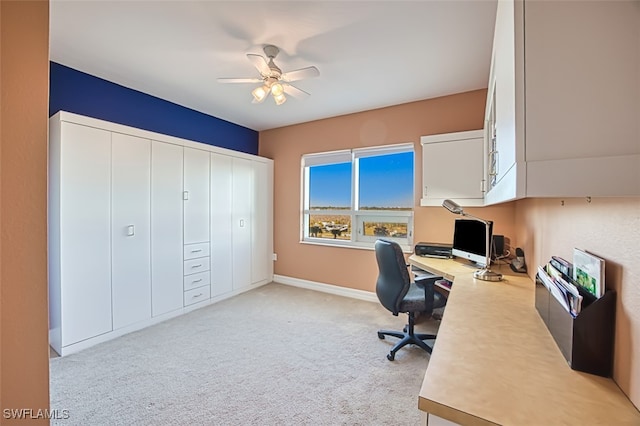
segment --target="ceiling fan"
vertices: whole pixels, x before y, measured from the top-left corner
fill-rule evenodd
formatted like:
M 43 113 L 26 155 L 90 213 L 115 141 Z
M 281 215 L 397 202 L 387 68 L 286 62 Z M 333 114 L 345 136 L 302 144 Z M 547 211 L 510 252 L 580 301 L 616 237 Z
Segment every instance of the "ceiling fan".
M 285 94 L 301 99 L 307 98 L 310 94 L 290 84 L 291 82 L 319 76 L 319 70 L 313 66 L 303 68 L 283 73 L 279 67 L 275 65 L 274 58 L 279 54 L 279 48 L 272 45 L 265 45 L 263 49 L 268 60 L 263 56 L 255 54 L 247 54 L 247 57 L 257 69 L 261 78 L 217 78 L 218 82 L 223 83 L 261 83 L 261 86 L 257 87 L 251 92 L 254 98 L 252 103 L 262 103 L 269 93 L 271 93 L 276 104 L 280 105 L 287 101 Z

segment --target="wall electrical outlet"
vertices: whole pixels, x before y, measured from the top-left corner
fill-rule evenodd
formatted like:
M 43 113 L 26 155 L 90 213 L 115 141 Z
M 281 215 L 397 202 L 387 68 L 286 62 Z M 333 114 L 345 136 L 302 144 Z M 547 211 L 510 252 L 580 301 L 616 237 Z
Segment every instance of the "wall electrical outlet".
M 277 261 L 277 254 L 275 253 L 272 254 L 273 260 L 273 261 Z

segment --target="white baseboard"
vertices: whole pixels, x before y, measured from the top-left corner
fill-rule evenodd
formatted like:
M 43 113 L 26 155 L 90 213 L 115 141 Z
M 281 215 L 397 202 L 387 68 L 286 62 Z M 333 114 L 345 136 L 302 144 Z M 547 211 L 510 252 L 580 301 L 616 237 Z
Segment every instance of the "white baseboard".
M 66 346 L 62 346 L 61 337 L 61 328 L 59 327 L 49 330 L 49 338 L 50 346 L 61 356 L 69 355 L 90 347 L 116 338 L 147 327 L 207 306 L 232 297 L 261 286 L 270 283 L 272 279 L 267 279 L 252 284 L 248 286 L 219 295 L 214 296 L 209 299 L 190 305 L 179 308 L 170 312 L 146 319 L 119 329 L 109 331 Z
M 374 292 L 365 291 L 361 290 L 348 288 L 329 284 L 322 283 L 274 274 L 273 280 L 277 283 L 288 285 L 296 287 L 318 291 L 372 302 L 379 303 L 377 296 Z

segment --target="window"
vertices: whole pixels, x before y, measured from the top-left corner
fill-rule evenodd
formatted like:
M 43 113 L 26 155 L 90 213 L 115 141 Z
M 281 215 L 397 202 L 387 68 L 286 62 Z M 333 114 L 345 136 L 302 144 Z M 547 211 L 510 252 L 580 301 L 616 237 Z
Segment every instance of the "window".
M 370 247 L 377 238 L 382 237 L 396 241 L 409 251 L 412 245 L 414 190 L 414 160 L 413 143 L 389 146 L 303 155 L 302 159 L 303 199 L 302 239 L 306 242 L 347 246 Z

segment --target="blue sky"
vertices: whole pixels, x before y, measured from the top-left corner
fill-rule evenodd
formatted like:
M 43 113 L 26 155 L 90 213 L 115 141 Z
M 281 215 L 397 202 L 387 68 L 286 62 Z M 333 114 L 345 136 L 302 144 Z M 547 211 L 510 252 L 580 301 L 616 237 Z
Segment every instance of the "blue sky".
M 361 158 L 360 161 L 360 206 L 365 207 L 402 207 L 409 208 L 413 206 L 413 152 Z M 349 208 L 351 200 L 351 163 L 336 164 L 310 167 L 310 207 L 340 207 Z

